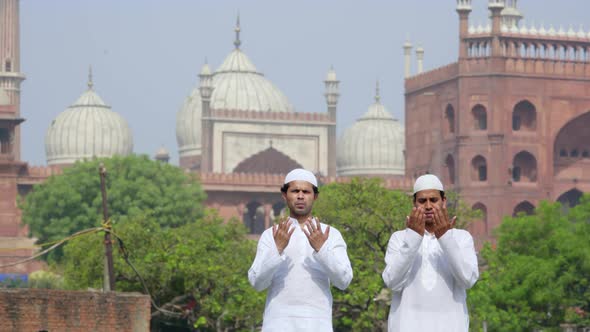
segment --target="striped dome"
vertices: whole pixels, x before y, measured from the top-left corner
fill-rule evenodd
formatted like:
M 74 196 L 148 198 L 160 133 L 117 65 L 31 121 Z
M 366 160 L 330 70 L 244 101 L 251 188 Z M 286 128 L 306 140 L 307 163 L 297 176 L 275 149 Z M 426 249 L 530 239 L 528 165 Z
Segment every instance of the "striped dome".
M 89 159 L 95 157 L 110 157 L 116 155 L 127 155 L 131 153 L 133 148 L 132 134 L 124 118 L 112 111 L 110 106 L 106 105 L 100 97 L 94 92 L 90 80 L 88 90 L 80 96 L 78 100 L 55 118 L 48 129 L 45 140 L 46 157 L 48 165 L 71 164 L 78 160 Z
M 405 134 L 403 125 L 389 113 L 381 103 L 378 91 L 375 103 L 370 106 L 367 113 L 357 120 L 352 127 L 345 130 L 337 145 L 337 172 L 339 176 L 389 175 L 404 175 L 405 162 L 403 154 Z

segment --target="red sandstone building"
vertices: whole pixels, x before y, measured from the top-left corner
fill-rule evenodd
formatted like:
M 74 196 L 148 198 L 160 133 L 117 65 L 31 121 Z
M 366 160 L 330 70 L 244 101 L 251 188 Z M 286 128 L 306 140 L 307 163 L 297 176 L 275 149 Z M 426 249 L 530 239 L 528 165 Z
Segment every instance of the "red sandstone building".
M 492 230 L 500 224 L 503 216 L 510 216 L 520 212 L 531 213 L 541 200 L 557 200 L 570 206 L 577 204 L 582 193 L 590 190 L 590 35 L 581 31 L 518 27 L 518 11 L 514 12 L 516 1 L 489 0 L 491 24 L 488 28 L 469 28 L 468 19 L 471 8 L 471 0 L 459 0 L 457 10 L 459 17 L 459 56 L 457 62 L 408 78 L 405 83 L 406 95 L 406 175 L 412 177 L 429 172 L 442 175 L 445 184 L 459 192 L 463 199 L 484 212 L 484 220 L 472 226 L 472 233 L 480 240 L 488 238 Z

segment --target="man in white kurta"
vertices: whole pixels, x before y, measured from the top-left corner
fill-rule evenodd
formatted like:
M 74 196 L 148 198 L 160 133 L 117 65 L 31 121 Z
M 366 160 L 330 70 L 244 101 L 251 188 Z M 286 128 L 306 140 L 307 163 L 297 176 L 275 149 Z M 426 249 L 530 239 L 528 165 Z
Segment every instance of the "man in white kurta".
M 332 297 L 330 289 L 331 284 L 343 290 L 347 288 L 352 278 L 352 270 L 346 250 L 346 245 L 339 231 L 320 222 L 311 216 L 311 208 L 317 196 L 317 181 L 311 172 L 298 169 L 290 173 L 285 180 L 285 186 L 281 189 L 290 211 L 290 218 L 264 231 L 259 241 L 255 259 L 248 273 L 250 283 L 259 291 L 268 288 L 262 331 L 267 332 L 312 331 L 322 332 L 332 331 Z
M 385 259 L 386 267 L 382 275 L 385 284 L 392 290 L 393 294 L 388 323 L 388 332 L 411 332 L 415 331 L 442 332 L 467 332 L 469 327 L 469 319 L 466 301 L 466 290 L 473 286 L 479 276 L 477 260 L 472 237 L 467 231 L 453 228 L 456 218 L 449 219 L 446 210 L 446 201 L 441 181 L 433 175 L 426 175 L 417 179 L 414 189 L 414 208 L 407 220 L 407 228 L 391 235 Z

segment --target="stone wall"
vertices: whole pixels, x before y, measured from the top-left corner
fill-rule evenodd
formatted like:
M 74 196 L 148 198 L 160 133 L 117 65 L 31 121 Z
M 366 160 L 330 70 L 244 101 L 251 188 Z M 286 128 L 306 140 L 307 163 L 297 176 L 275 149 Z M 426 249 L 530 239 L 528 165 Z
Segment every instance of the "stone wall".
M 61 331 L 65 332 L 84 331 L 130 331 L 137 332 L 150 331 L 150 300 L 148 296 L 136 293 L 124 293 L 112 292 L 108 293 L 81 291 L 48 290 L 36 289 L 0 289 L 0 331 L 8 332 L 13 331 Z

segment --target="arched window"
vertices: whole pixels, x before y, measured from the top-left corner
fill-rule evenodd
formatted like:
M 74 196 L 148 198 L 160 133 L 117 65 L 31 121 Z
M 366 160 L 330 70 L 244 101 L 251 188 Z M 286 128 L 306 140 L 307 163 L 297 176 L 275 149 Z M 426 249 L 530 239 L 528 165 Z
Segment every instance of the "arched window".
M 578 205 L 583 194 L 582 192 L 575 188 L 574 188 L 562 194 L 557 200 L 559 202 L 567 209 L 575 206 Z
M 570 157 L 575 158 L 577 158 L 579 154 L 578 150 L 576 149 L 572 149 L 570 153 Z
M 514 182 L 537 182 L 537 163 L 535 157 L 530 153 L 526 151 L 522 151 L 515 155 L 513 162 L 512 177 Z
M 453 184 L 455 183 L 455 165 L 453 156 L 449 154 L 445 160 L 445 166 L 446 170 L 445 175 L 445 179 L 448 183 Z
M 475 106 L 474 106 L 472 110 L 472 114 L 474 123 L 474 128 L 477 130 L 486 130 L 487 128 L 487 113 L 485 107 L 479 104 Z
M 472 181 L 487 181 L 487 165 L 486 160 L 483 156 L 479 155 L 472 159 L 472 166 L 471 177 Z
M 3 154 L 7 154 L 11 153 L 12 147 L 11 149 L 10 133 L 8 129 L 4 128 L 0 128 L 0 153 Z
M 535 207 L 531 203 L 527 201 L 524 201 L 520 203 L 514 208 L 513 215 L 513 217 L 517 216 L 521 214 L 529 215 L 533 215 Z
M 12 71 L 12 67 L 11 60 L 9 59 L 5 61 L 5 70 L 6 72 L 10 72 Z
M 488 230 L 487 219 L 487 207 L 483 203 L 479 202 L 472 206 L 472 210 L 479 210 L 481 214 L 481 217 L 471 223 L 470 228 L 471 233 L 476 236 L 487 235 Z
M 446 108 L 445 113 L 445 117 L 447 121 L 447 130 L 450 134 L 455 132 L 455 115 L 454 108 L 449 103 Z
M 513 131 L 536 131 L 536 110 L 535 106 L 528 101 L 524 100 L 516 104 L 513 110 L 512 119 L 512 127 Z

